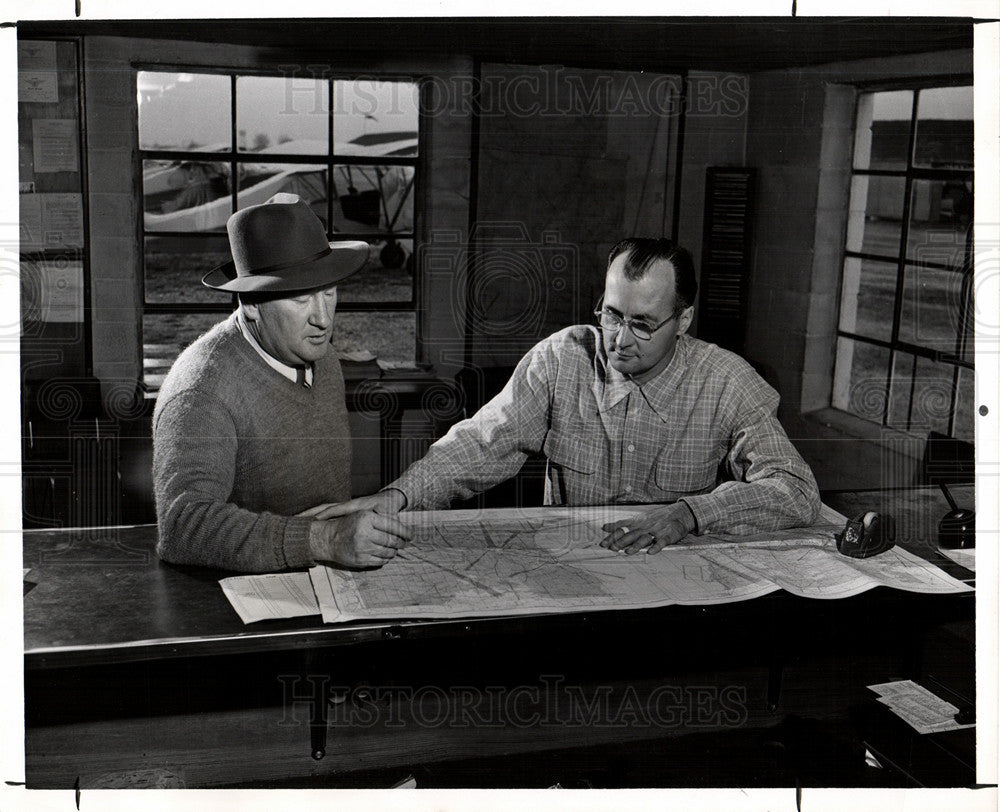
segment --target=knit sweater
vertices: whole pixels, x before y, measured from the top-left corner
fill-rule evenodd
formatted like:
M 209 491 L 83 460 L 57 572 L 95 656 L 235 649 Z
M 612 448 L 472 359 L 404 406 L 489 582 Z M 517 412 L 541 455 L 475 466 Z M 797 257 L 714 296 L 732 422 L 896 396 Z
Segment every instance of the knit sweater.
M 312 565 L 308 536 L 312 520 L 294 515 L 317 504 L 346 500 L 350 494 L 350 443 L 343 379 L 339 362 L 332 351 L 315 364 L 312 388 L 297 385 L 267 365 L 240 333 L 235 314 L 192 343 L 178 358 L 161 386 L 153 418 L 153 476 L 159 530 L 158 553 L 163 560 L 250 572 L 264 572 Z

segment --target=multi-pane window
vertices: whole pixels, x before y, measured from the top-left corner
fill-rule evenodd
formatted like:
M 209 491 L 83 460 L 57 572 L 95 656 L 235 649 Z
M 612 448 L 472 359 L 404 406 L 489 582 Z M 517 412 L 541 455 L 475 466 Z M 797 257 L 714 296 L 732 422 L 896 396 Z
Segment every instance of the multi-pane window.
M 973 368 L 972 230 L 973 214 L 973 88 L 968 85 L 881 90 L 860 93 L 858 102 L 849 213 L 844 257 L 832 406 L 887 426 L 920 434 L 932 430 L 972 440 Z
M 179 351 L 234 308 L 233 296 L 201 286 L 200 277 L 229 258 L 226 223 L 233 211 L 264 202 L 279 191 L 299 194 L 325 224 L 330 239 L 361 239 L 374 244 L 373 258 L 364 269 L 338 286 L 339 300 L 335 342 L 340 353 L 360 352 L 397 362 L 414 361 L 416 284 L 413 261 L 419 157 L 419 90 L 417 82 L 150 70 L 137 72 L 139 154 L 142 166 L 143 328 L 145 383 L 154 391 Z

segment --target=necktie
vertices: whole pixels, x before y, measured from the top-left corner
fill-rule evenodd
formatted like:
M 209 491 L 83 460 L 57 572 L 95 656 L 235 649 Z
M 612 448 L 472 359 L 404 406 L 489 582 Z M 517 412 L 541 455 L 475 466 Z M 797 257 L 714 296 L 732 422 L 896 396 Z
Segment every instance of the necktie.
M 296 384 L 304 387 L 308 388 L 309 384 L 306 382 L 305 371 L 305 366 L 296 366 Z

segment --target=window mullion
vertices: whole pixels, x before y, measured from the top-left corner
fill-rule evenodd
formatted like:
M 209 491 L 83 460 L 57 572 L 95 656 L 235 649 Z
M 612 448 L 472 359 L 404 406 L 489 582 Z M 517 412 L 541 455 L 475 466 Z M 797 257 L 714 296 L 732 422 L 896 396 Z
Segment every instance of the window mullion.
M 333 228 L 334 194 L 334 102 L 335 98 L 334 91 L 334 80 L 330 77 L 327 81 L 327 100 L 328 104 L 327 117 L 327 157 L 326 166 L 327 170 L 326 185 L 327 209 L 327 233 L 328 239 L 332 238 Z
M 892 324 L 890 336 L 890 351 L 887 372 L 883 413 L 883 425 L 888 425 L 890 402 L 892 394 L 892 376 L 900 327 L 906 263 L 905 264 L 912 204 L 912 183 L 913 155 L 915 144 L 919 91 L 915 91 L 913 95 L 909 132 L 908 137 L 900 243 L 897 256 L 897 274 L 894 295 Z

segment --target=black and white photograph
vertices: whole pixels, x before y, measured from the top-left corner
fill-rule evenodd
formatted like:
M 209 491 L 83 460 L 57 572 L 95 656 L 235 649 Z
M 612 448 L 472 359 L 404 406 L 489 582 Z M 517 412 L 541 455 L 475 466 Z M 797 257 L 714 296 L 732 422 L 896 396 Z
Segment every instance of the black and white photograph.
M 57 13 L 23 2 L 1 28 L 7 98 L 0 247 L 5 437 L 0 453 L 6 641 L 2 802 L 8 809 L 317 808 L 830 809 L 996 809 L 997 798 L 997 381 L 1000 303 L 1000 12 L 977 2 L 915 15 L 855 16 L 790 2 L 755 16 L 624 9 L 435 11 L 429 4 L 372 17 L 313 6 L 202 10 L 200 18 L 138 3 L 128 20 L 75 1 Z

